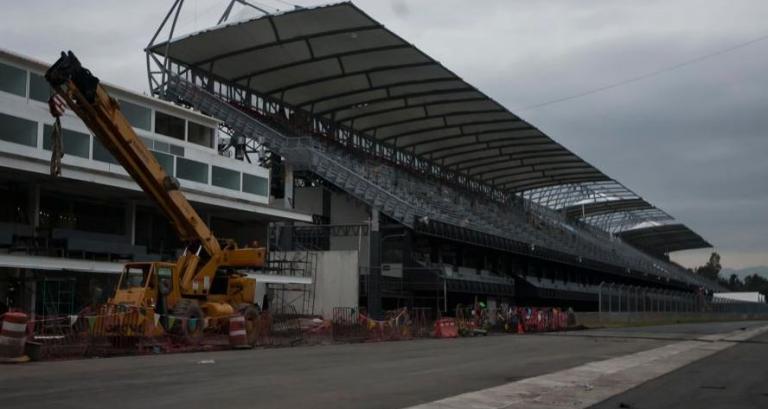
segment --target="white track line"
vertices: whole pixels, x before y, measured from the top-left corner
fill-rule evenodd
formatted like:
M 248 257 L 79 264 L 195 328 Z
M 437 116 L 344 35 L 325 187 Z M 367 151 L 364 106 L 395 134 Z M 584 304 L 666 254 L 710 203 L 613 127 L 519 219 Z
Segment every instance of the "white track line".
M 751 329 L 704 336 L 695 340 L 679 342 L 653 349 L 615 358 L 590 363 L 562 371 L 526 379 L 483 390 L 467 393 L 432 402 L 414 406 L 408 409 L 510 409 L 523 408 L 527 409 L 560 408 L 576 409 L 589 407 L 638 385 L 732 346 L 739 341 L 744 341 L 768 330 L 768 325 Z

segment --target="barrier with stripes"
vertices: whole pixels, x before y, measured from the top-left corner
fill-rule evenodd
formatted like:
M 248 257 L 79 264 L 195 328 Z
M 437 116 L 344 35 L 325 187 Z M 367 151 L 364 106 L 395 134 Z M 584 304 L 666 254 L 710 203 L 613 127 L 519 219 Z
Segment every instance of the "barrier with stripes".
M 0 316 L 0 361 L 5 362 L 21 362 L 27 359 L 25 353 L 25 347 L 27 336 L 27 326 L 28 318 L 26 314 L 21 312 L 8 312 Z

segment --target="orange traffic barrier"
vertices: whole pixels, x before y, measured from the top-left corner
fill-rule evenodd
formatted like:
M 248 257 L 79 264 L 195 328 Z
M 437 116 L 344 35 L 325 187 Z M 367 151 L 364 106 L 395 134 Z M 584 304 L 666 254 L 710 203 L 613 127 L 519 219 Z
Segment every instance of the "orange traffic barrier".
M 28 318 L 26 314 L 19 312 L 9 312 L 2 315 L 2 328 L 0 331 L 0 362 L 12 363 L 15 362 L 25 362 L 30 359 L 25 355 L 25 349 L 27 326 Z
M 237 315 L 230 318 L 229 323 L 229 338 L 230 346 L 234 348 L 250 348 L 251 346 L 248 342 L 246 329 L 245 324 L 245 317 L 242 315 Z
M 453 338 L 458 337 L 458 331 L 455 320 L 452 318 L 443 318 L 435 321 L 435 337 L 440 338 Z

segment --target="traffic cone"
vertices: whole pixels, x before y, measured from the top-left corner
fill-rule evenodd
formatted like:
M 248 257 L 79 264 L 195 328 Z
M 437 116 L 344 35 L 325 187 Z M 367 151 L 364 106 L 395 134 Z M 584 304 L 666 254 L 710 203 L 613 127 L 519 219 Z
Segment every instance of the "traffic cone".
M 523 326 L 521 322 L 518 322 L 517 327 L 517 334 L 524 334 L 525 332 L 523 328 Z

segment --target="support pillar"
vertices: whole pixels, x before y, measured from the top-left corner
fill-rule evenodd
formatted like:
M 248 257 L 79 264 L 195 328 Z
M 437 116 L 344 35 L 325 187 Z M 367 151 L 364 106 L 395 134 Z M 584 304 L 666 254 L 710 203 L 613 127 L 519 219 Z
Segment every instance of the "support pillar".
M 381 319 L 382 315 L 381 284 L 381 237 L 379 225 L 379 211 L 372 207 L 371 212 L 369 235 L 369 255 L 368 290 L 367 307 L 369 316 L 375 319 Z
M 29 215 L 29 219 L 28 221 L 31 225 L 33 229 L 34 234 L 37 235 L 37 230 L 40 224 L 40 185 L 36 184 L 31 184 L 28 193 L 27 211 Z
M 135 246 L 136 242 L 136 201 L 131 200 L 127 202 L 126 217 L 126 230 L 130 244 Z
M 283 171 L 284 173 L 284 208 L 289 209 L 294 209 L 294 172 L 292 166 L 284 163 Z

